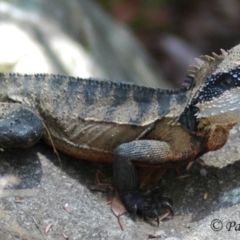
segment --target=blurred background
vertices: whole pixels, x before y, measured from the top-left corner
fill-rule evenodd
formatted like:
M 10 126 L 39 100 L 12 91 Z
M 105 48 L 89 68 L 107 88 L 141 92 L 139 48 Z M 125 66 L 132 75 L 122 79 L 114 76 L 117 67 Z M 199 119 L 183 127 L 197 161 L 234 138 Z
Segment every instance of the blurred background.
M 194 57 L 200 54 L 209 54 L 214 51 L 219 53 L 220 48 L 228 49 L 239 43 L 240 37 L 240 2 L 236 0 L 231 0 L 227 1 L 221 0 L 215 0 L 211 1 L 205 0 L 198 1 L 182 0 L 154 0 L 148 1 L 140 0 L 97 0 L 98 3 L 116 19 L 130 27 L 134 34 L 157 62 L 159 67 L 170 81 L 182 81 L 182 75 L 186 69 L 186 65 L 192 62 Z
M 215 0 L 209 1 L 205 0 L 197 1 L 184 0 L 180 1 L 176 0 L 82 0 L 10 0 L 6 1 L 0 0 L 0 66 L 5 71 L 9 70 L 28 73 L 43 72 L 66 74 L 82 77 L 92 77 L 123 81 L 131 81 L 142 85 L 167 87 L 180 85 L 185 78 L 187 68 L 189 64 L 195 64 L 194 58 L 201 54 L 219 53 L 220 48 L 229 49 L 240 42 L 240 2 L 236 0 Z

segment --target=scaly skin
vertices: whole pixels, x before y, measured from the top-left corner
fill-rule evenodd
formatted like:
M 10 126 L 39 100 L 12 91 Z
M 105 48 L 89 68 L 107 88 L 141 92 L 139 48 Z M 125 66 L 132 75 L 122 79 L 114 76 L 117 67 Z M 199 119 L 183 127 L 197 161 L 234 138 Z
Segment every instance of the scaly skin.
M 197 60 L 200 66 L 192 66 L 189 72 L 190 80 L 179 90 L 164 90 L 142 87 L 127 83 L 114 83 L 105 81 L 87 80 L 57 75 L 34 75 L 0 74 L 0 148 L 19 147 L 29 147 L 43 137 L 47 143 L 51 144 L 46 128 L 48 129 L 56 149 L 78 158 L 92 161 L 113 162 L 114 178 L 115 185 L 123 202 L 129 211 L 148 217 L 157 217 L 161 212 L 161 208 L 171 208 L 171 201 L 154 190 L 146 194 L 140 190 L 135 164 L 166 167 L 174 166 L 192 161 L 206 152 L 215 150 L 223 146 L 228 138 L 229 131 L 240 119 L 240 107 L 238 103 L 240 99 L 240 46 L 238 45 L 228 52 L 222 51 L 222 55 L 204 56 Z

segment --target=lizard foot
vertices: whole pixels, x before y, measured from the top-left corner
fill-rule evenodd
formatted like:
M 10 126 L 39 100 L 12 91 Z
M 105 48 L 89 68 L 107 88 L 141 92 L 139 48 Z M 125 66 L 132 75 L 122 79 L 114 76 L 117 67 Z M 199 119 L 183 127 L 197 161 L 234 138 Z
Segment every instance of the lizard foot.
M 173 206 L 172 200 L 167 197 L 162 195 L 157 187 L 151 190 L 146 192 L 136 191 L 134 191 L 120 192 L 119 195 L 121 199 L 125 205 L 128 211 L 134 214 L 134 216 L 138 215 L 143 217 L 146 218 L 155 218 L 159 219 L 159 216 L 165 213 L 166 209 L 170 212 L 171 215 L 173 215 L 172 204 Z

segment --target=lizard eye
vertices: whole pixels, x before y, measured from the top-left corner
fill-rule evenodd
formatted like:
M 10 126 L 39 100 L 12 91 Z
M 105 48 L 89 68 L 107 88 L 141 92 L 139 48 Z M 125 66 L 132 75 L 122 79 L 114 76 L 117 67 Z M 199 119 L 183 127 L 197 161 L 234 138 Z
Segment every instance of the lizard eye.
M 235 79 L 229 74 L 226 73 L 222 74 L 219 78 L 219 80 L 218 80 L 220 84 L 224 89 L 228 89 L 235 86 Z

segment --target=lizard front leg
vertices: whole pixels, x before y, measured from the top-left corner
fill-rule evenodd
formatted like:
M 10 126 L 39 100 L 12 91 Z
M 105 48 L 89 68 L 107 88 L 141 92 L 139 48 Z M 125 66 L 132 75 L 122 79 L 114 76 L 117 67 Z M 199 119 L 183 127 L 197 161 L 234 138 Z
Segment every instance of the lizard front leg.
M 25 107 L 20 104 L 16 103 L 0 103 L 0 148 L 27 148 L 35 144 L 42 136 L 44 131 L 44 127 L 42 121 L 37 114 L 30 109 Z
M 163 197 L 159 192 L 154 190 L 149 192 L 144 192 L 139 189 L 139 182 L 137 172 L 135 167 L 134 162 L 138 162 L 151 165 L 159 165 L 165 162 L 177 160 L 184 157 L 185 153 L 177 153 L 172 150 L 171 145 L 166 142 L 153 140 L 138 140 L 128 143 L 122 144 L 115 150 L 113 167 L 115 188 L 116 186 L 120 197 L 123 202 L 128 210 L 128 211 L 136 213 L 145 217 L 153 218 L 157 217 L 161 214 L 162 208 L 168 208 L 172 213 L 171 204 L 171 200 L 166 197 Z

